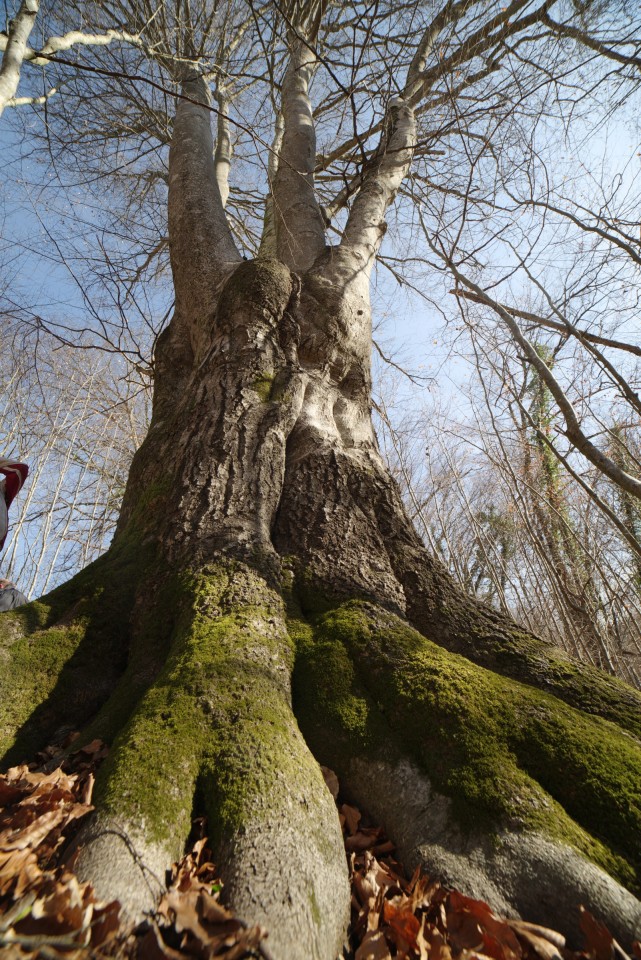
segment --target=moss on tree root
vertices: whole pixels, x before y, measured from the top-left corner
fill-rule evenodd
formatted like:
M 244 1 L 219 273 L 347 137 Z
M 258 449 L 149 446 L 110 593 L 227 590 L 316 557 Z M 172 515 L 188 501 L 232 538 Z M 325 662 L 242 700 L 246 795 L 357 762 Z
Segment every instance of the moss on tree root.
M 140 878 L 139 862 L 151 851 L 156 865 L 179 857 L 190 831 L 194 809 L 207 814 L 209 833 L 232 905 L 250 920 L 271 925 L 273 944 L 300 942 L 294 954 L 287 945 L 277 956 L 324 956 L 338 949 L 349 902 L 343 845 L 334 806 L 317 765 L 301 735 L 291 708 L 290 681 L 294 658 L 293 643 L 286 630 L 282 599 L 257 572 L 236 561 L 222 560 L 203 569 L 178 576 L 173 592 L 177 611 L 165 665 L 139 701 L 115 741 L 96 783 L 97 824 L 108 824 L 106 831 L 96 830 L 97 856 L 93 859 L 91 832 L 79 860 L 81 871 L 86 865 L 100 890 L 102 869 L 107 872 L 114 853 L 105 837 L 111 833 L 121 856 L 123 835 L 135 850 L 130 863 L 118 871 L 119 897 L 127 899 Z M 330 948 L 317 946 L 329 938 Z
M 357 756 L 394 762 L 408 756 L 424 770 L 436 790 L 448 797 L 462 829 L 529 831 L 572 846 L 635 893 L 641 888 L 641 742 L 616 724 L 571 707 L 554 696 L 487 670 L 430 642 L 398 617 L 365 601 L 352 601 L 332 609 L 323 604 L 310 624 L 291 600 L 287 625 L 282 598 L 255 570 L 230 559 L 160 581 L 153 554 L 142 551 L 136 537 L 121 536 L 118 546 L 68 585 L 41 601 L 0 618 L 3 693 L 0 704 L 10 763 L 42 745 L 58 722 L 90 721 L 82 737 L 102 736 L 114 743 L 95 790 L 101 813 L 136 826 L 170 858 L 180 854 L 190 829 L 195 800 L 208 815 L 212 838 L 223 850 L 231 841 L 237 855 L 246 837 L 258 837 L 261 823 L 277 837 L 285 808 L 305 831 L 323 781 L 301 738 L 291 710 L 289 681 L 293 667 L 296 716 L 316 757 L 342 771 Z M 332 860 L 320 819 L 311 843 L 321 859 Z M 606 715 L 613 716 L 605 685 L 598 690 Z M 611 692 L 615 713 L 623 699 L 616 685 Z M 304 908 L 314 916 L 312 901 Z
M 151 561 L 150 552 L 128 542 L 110 551 L 71 580 L 42 599 L 0 616 L 0 753 L 5 763 L 14 763 L 31 756 L 55 735 L 59 728 L 73 729 L 84 725 L 107 698 L 127 662 L 130 623 L 137 587 Z
M 293 660 L 292 644 L 284 629 L 281 598 L 267 587 L 261 577 L 231 562 L 182 576 L 172 594 L 179 610 L 164 668 L 141 699 L 117 739 L 97 785 L 97 799 L 103 809 L 132 821 L 144 821 L 152 841 L 164 842 L 179 836 L 183 842 L 189 831 L 197 783 L 210 818 L 211 827 L 220 837 L 241 828 L 245 817 L 252 814 L 255 797 L 270 793 L 273 779 L 285 775 L 291 759 L 290 735 L 293 721 L 289 704 L 289 674 Z
M 319 758 L 346 770 L 350 757 L 365 754 L 373 758 L 411 756 L 428 775 L 437 790 L 451 797 L 458 821 L 465 829 L 484 823 L 488 829 L 535 830 L 574 847 L 634 892 L 641 889 L 641 743 L 610 722 L 578 711 L 550 695 L 491 672 L 430 642 L 395 616 L 366 603 L 354 601 L 318 617 L 313 629 L 298 621 L 289 626 L 299 645 L 294 689 L 295 707 L 302 729 Z
M 478 603 L 460 590 L 446 572 L 421 548 L 408 558 L 407 551 L 397 549 L 396 563 L 403 567 L 404 574 L 401 578 L 408 598 L 407 618 L 421 633 L 452 652 L 459 653 L 475 663 L 499 674 L 543 690 L 585 712 L 606 718 L 641 739 L 641 693 L 616 677 L 611 676 L 587 663 L 572 659 L 567 653 L 520 628 L 505 615 Z

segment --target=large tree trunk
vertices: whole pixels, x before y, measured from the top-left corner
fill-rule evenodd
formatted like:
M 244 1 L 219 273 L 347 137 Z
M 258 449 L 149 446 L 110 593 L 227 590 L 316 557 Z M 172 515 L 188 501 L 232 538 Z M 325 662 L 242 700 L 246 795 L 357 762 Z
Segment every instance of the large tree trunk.
M 183 849 L 194 813 L 206 812 L 229 900 L 247 921 L 266 925 L 274 958 L 334 960 L 344 935 L 349 909 L 346 863 L 335 807 L 320 774 L 318 760 L 338 770 L 344 790 L 383 821 L 410 868 L 416 863 L 500 908 L 576 933 L 571 906 L 585 903 L 624 940 L 641 935 L 641 801 L 641 696 L 623 684 L 575 662 L 461 593 L 416 535 L 377 448 L 371 422 L 369 273 L 384 230 L 383 215 L 407 169 L 414 130 L 411 110 L 401 100 L 392 104 L 384 147 L 363 180 L 339 246 L 325 249 L 312 191 L 313 144 L 298 177 L 274 176 L 274 209 L 287 218 L 264 248 L 278 256 L 242 261 L 225 221 L 202 80 L 186 79 L 169 160 L 170 242 L 176 293 L 175 317 L 158 342 L 153 415 L 149 433 L 133 461 L 114 543 L 103 558 L 45 599 L 1 618 L 0 734 L 8 763 L 28 756 L 65 725 L 81 728 L 83 741 L 100 735 L 113 745 L 97 784 L 97 811 L 80 838 L 77 868 L 106 897 L 118 897 L 132 921 L 155 907 L 168 865 Z M 283 155 L 295 160 L 297 143 L 309 136 L 308 56 L 299 50 L 302 60 L 283 88 Z M 293 222 L 300 244 L 282 240 Z M 278 198 L 300 186 L 300 197 Z
M 585 902 L 625 939 L 639 934 L 641 904 L 620 885 L 639 890 L 640 697 L 627 686 L 573 661 L 461 594 L 420 543 L 377 451 L 369 412 L 369 308 L 362 290 L 336 282 L 349 271 L 348 258 L 328 253 L 302 278 L 276 260 L 248 262 L 232 268 L 216 299 L 210 343 L 188 369 L 179 371 L 171 324 L 158 348 L 156 400 L 149 434 L 134 460 L 116 538 L 107 556 L 44 601 L 4 618 L 4 649 L 11 686 L 1 697 L 10 712 L 3 725 L 9 760 L 20 759 L 69 722 L 114 744 L 98 785 L 98 813 L 82 834 L 78 868 L 105 895 L 119 897 L 132 920 L 155 905 L 167 866 L 182 850 L 194 811 L 207 811 L 230 901 L 247 920 L 268 925 L 272 954 L 285 958 L 334 957 L 344 932 L 349 901 L 338 819 L 315 760 L 337 768 L 345 790 L 384 821 L 410 867 L 417 863 L 494 905 L 576 933 L 571 907 Z

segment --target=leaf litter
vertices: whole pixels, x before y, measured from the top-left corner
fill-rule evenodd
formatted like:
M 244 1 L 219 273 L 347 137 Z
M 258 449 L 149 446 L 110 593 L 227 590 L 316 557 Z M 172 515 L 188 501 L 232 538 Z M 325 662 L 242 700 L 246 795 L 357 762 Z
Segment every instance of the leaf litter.
M 453 960 L 631 960 L 604 925 L 583 906 L 578 906 L 584 943 L 583 950 L 573 950 L 568 947 L 564 936 L 558 932 L 526 921 L 502 918 L 496 915 L 485 902 L 470 898 L 431 879 L 418 868 L 408 881 L 401 865 L 393 858 L 394 846 L 386 837 L 381 827 L 368 822 L 358 809 L 346 803 L 337 803 L 348 859 L 352 895 L 350 941 L 344 953 L 344 960 Z M 634 942 L 632 949 L 635 960 L 641 960 L 641 944 Z
M 140 960 L 171 960 L 184 957 L 232 960 L 253 957 L 268 957 L 262 943 L 267 933 L 259 927 L 248 927 L 219 902 L 221 887 L 203 835 L 196 839 L 190 852 L 171 868 L 166 891 L 153 917 L 132 931 L 121 922 L 119 902 L 100 903 L 90 883 L 81 883 L 73 872 L 73 858 L 65 863 L 63 853 L 83 818 L 92 811 L 91 796 L 97 768 L 109 751 L 98 739 L 67 756 L 65 752 L 74 740 L 71 736 L 59 750 L 50 747 L 37 756 L 36 762 L 11 768 L 0 779 L 0 954 L 4 960 L 86 960 L 120 956 Z M 202 832 L 202 820 L 194 824 Z
M 154 915 L 133 930 L 121 922 L 119 902 L 99 902 L 90 883 L 81 883 L 73 872 L 73 858 L 66 862 L 62 856 L 84 817 L 92 811 L 91 798 L 96 771 L 109 750 L 99 739 L 69 754 L 77 734 L 70 734 L 60 747 L 48 747 L 31 763 L 13 767 L 0 777 L 0 954 L 4 960 L 99 960 L 110 957 L 152 960 L 179 960 L 183 958 L 238 960 L 254 957 L 270 958 L 266 931 L 258 926 L 249 927 L 220 902 L 222 886 L 209 852 L 203 819 L 195 820 L 191 850 L 169 871 L 166 891 Z M 486 904 L 443 886 L 417 869 L 409 881 L 394 856 L 394 846 L 379 826 L 370 823 L 358 808 L 339 800 L 339 782 L 332 770 L 322 768 L 327 785 L 336 801 L 345 842 L 351 882 L 351 926 L 343 960 L 630 960 L 603 924 L 583 907 L 579 907 L 584 949 L 571 951 L 560 933 L 524 921 L 499 918 Z M 641 943 L 632 945 L 633 960 L 641 960 Z

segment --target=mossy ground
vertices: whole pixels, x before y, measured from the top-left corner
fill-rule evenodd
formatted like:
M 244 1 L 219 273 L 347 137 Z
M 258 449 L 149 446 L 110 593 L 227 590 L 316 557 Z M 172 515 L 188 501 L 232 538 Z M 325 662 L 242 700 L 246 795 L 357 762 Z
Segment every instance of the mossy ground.
M 340 768 L 352 755 L 390 758 L 411 755 L 427 773 L 437 790 L 451 797 L 458 820 L 466 830 L 484 823 L 487 829 L 534 829 L 573 846 L 636 892 L 641 887 L 641 744 L 608 721 L 578 711 L 550 695 L 491 672 L 432 643 L 394 616 L 365 603 L 352 602 L 320 616 L 311 630 L 295 622 L 292 629 L 298 641 L 299 655 L 295 676 L 295 705 L 303 730 L 322 759 Z

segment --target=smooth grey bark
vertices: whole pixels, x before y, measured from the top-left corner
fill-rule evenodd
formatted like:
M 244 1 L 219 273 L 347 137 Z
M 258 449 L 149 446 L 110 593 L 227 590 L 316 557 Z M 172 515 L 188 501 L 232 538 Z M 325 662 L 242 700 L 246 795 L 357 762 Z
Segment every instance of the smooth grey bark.
M 229 194 L 229 173 L 232 155 L 232 149 L 229 125 L 229 101 L 223 90 L 219 90 L 216 97 L 218 113 L 217 118 L 217 133 L 215 151 L 215 164 L 216 178 L 222 206 L 226 207 Z
M 189 343 L 196 362 L 202 361 L 206 340 L 203 318 L 212 316 L 220 284 L 231 268 L 241 260 L 224 213 L 214 155 L 214 145 L 211 126 L 211 99 L 208 86 L 202 76 L 186 77 L 182 84 L 183 97 L 178 101 L 169 156 L 169 200 L 168 205 L 170 252 L 175 291 L 175 314 L 172 333 Z
M 299 24 L 303 33 L 299 35 L 294 22 L 290 30 L 291 55 L 283 85 L 281 106 L 284 127 L 272 189 L 278 258 L 294 270 L 301 271 L 308 269 L 325 248 L 324 226 L 321 212 L 314 193 L 313 176 L 316 160 L 316 139 L 309 87 L 317 62 L 312 44 L 316 41 L 315 30 L 307 30 L 304 22 Z
M 18 11 L 10 22 L 7 33 L 0 33 L 0 52 L 4 53 L 0 66 L 0 116 L 7 106 L 35 105 L 43 103 L 58 90 L 54 86 L 41 96 L 16 97 L 23 64 L 42 67 L 48 65 L 56 54 L 63 53 L 75 46 L 106 46 L 118 42 L 144 48 L 144 42 L 140 36 L 121 29 L 110 29 L 103 33 L 90 33 L 80 30 L 72 30 L 60 36 L 50 36 L 39 50 L 35 50 L 28 45 L 29 37 L 35 23 L 40 6 L 39 0 L 22 0 Z

